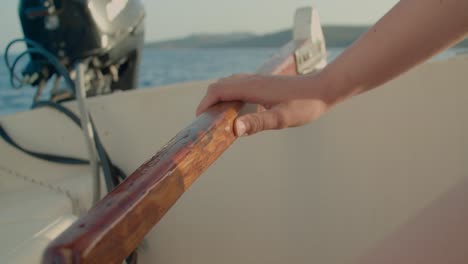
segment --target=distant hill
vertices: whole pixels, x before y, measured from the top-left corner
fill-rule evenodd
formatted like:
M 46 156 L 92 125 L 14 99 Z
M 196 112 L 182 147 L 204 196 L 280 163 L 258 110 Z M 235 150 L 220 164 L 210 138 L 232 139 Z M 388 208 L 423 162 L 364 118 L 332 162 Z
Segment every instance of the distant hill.
M 158 42 L 148 43 L 146 47 L 164 49 L 189 48 L 273 48 L 280 47 L 288 42 L 292 39 L 292 30 L 285 30 L 262 35 L 256 35 L 252 33 L 240 32 L 242 33 L 218 34 L 196 34 L 183 38 Z M 324 33 L 328 47 L 347 47 L 360 37 L 370 26 L 334 26 L 330 25 L 323 27 Z M 468 38 L 457 46 L 460 47 L 468 47 Z
M 158 42 L 148 43 L 146 47 L 163 49 L 174 48 L 172 49 L 181 48 L 245 48 L 268 47 L 280 47 L 292 39 L 292 30 L 282 30 L 282 31 L 261 35 L 256 35 L 252 33 L 243 32 L 239 33 L 217 34 L 195 34 L 182 38 L 163 41 Z M 363 33 L 367 30 L 368 26 L 324 26 L 324 33 L 329 47 L 341 47 L 349 45 L 353 42 Z
M 267 47 L 265 48 L 274 47 L 281 47 L 292 39 L 292 30 L 284 30 L 278 32 L 262 35 L 231 41 L 227 41 L 223 43 L 213 45 L 211 44 L 207 44 L 206 47 L 211 48 L 260 48 Z
M 182 38 L 150 43 L 145 46 L 152 48 L 189 48 L 205 48 L 205 47 L 222 45 L 225 43 L 239 41 L 237 40 L 252 38 L 256 36 L 255 34 L 251 33 L 243 32 L 238 33 L 214 34 L 195 34 Z
M 292 39 L 292 30 L 284 30 L 282 31 L 248 38 L 224 43 L 220 45 L 215 45 L 211 47 L 236 47 L 240 48 L 257 47 L 281 47 Z M 351 44 L 369 28 L 366 26 L 324 26 L 324 33 L 328 47 L 345 47 Z

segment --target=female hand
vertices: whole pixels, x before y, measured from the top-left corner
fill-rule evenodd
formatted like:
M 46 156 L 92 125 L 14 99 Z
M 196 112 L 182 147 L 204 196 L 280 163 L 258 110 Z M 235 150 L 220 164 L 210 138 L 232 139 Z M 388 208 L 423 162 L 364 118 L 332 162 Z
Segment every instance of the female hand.
M 248 103 L 258 104 L 264 107 L 265 111 L 247 114 L 239 117 L 235 123 L 235 131 L 238 136 L 251 135 L 265 130 L 280 129 L 299 126 L 306 124 L 316 119 L 328 109 L 328 105 L 323 99 L 315 98 L 310 95 L 311 85 L 313 85 L 313 76 L 292 77 L 280 76 L 270 76 L 241 74 L 222 79 L 210 85 L 206 94 L 199 105 L 197 111 L 197 116 L 205 111 L 211 106 L 220 102 L 231 101 L 242 101 Z
M 206 95 L 200 104 L 197 111 L 198 115 L 214 104 L 224 101 L 241 101 L 263 105 L 266 111 L 241 116 L 236 120 L 235 129 L 238 136 L 249 135 L 268 129 L 278 129 L 303 125 L 317 118 L 333 105 L 348 98 L 372 89 L 392 79 L 435 54 L 465 38 L 468 33 L 468 20 L 466 14 L 468 7 L 468 1 L 449 0 L 441 1 L 424 1 L 425 12 L 421 12 L 421 0 L 402 0 L 375 25 L 362 36 L 349 48 L 318 74 L 296 77 L 249 75 L 237 75 L 218 81 L 210 86 Z

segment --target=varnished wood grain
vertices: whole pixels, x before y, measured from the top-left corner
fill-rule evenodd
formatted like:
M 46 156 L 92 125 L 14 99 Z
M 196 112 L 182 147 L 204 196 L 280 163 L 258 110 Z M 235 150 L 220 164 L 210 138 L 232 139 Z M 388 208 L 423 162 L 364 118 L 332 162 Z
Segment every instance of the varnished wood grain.
M 43 263 L 120 263 L 137 247 L 144 237 L 158 222 L 198 177 L 234 142 L 236 138 L 233 132 L 233 123 L 241 108 L 243 103 L 233 103 L 218 104 L 199 117 L 190 125 L 175 136 L 165 147 L 133 173 L 131 176 L 99 202 L 84 216 L 76 222 L 49 245 L 44 254 Z M 261 67 L 258 72 L 264 74 L 293 75 L 297 74 L 294 52 L 299 45 L 295 41 L 287 45 L 275 56 Z
M 171 140 L 165 147 L 133 173 L 128 179 L 98 203 L 83 217 L 76 222 L 65 232 L 50 245 L 45 254 L 44 263 L 118 263 L 128 255 L 143 238 L 146 233 L 156 224 L 167 211 L 188 188 L 198 176 L 206 170 L 234 140 L 235 136 L 232 130 L 232 124 L 240 109 L 241 103 L 228 103 L 213 107 Z

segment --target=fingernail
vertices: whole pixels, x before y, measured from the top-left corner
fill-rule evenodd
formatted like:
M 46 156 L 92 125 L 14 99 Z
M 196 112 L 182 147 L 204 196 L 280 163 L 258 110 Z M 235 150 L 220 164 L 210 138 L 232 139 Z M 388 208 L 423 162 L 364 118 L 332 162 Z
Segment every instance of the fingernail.
M 236 123 L 236 133 L 238 137 L 244 136 L 245 132 L 246 132 L 246 128 L 245 123 L 239 120 L 237 120 Z

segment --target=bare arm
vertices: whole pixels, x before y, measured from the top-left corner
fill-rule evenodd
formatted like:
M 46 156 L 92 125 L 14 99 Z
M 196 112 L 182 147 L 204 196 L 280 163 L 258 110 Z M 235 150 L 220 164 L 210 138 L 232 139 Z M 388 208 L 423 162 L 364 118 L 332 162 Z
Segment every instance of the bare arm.
M 468 31 L 468 1 L 464 0 L 402 0 L 353 45 L 326 69 L 326 76 L 336 81 L 332 86 L 335 92 L 334 96 L 343 98 L 369 90 L 390 80 L 441 51 L 455 44 L 464 38 Z
M 267 111 L 241 116 L 236 122 L 236 131 L 238 135 L 250 135 L 264 130 L 275 129 L 304 125 L 316 119 L 334 105 L 350 97 L 372 89 L 392 79 L 441 51 L 453 45 L 464 38 L 468 32 L 468 0 L 402 0 L 375 25 L 331 64 L 317 74 L 299 77 L 281 77 L 250 75 L 232 76 L 212 84 L 197 110 L 198 115 L 211 106 L 221 101 L 239 100 L 264 105 Z

